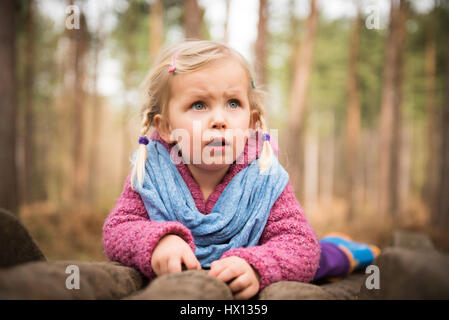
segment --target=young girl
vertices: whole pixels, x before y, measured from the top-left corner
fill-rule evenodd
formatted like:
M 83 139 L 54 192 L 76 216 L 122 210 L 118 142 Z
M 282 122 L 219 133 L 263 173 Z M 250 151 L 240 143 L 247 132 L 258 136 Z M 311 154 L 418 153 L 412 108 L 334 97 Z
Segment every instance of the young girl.
M 160 53 L 144 85 L 148 99 L 143 108 L 143 118 L 139 141 L 140 145 L 132 160 L 133 167 L 120 198 L 105 222 L 103 230 L 104 249 L 108 258 L 138 269 L 149 278 L 184 270 L 210 269 L 208 274 L 228 284 L 236 299 L 249 299 L 270 284 L 280 281 L 293 281 L 308 282 L 326 277 L 340 277 L 369 264 L 379 252 L 377 248 L 353 242 L 345 236 L 331 234 L 319 242 L 294 194 L 287 173 L 277 160 L 277 146 L 268 133 L 262 102 L 262 92 L 254 82 L 249 66 L 243 56 L 225 44 L 209 41 L 187 41 L 168 48 Z M 150 128 L 154 128 L 148 140 L 147 136 Z

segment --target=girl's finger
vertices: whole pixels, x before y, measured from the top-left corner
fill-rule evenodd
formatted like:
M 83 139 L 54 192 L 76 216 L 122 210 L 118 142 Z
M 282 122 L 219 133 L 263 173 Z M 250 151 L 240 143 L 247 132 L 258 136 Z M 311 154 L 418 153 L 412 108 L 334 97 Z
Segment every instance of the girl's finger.
M 195 255 L 194 256 L 193 252 L 187 252 L 189 253 L 185 253 L 182 257 L 182 260 L 188 270 L 197 269 L 201 269 L 201 266 Z
M 160 275 L 163 275 L 168 273 L 168 259 L 160 261 Z
M 245 273 L 241 275 L 233 280 L 229 285 L 229 287 L 233 293 L 236 293 L 245 289 L 251 285 L 248 275 Z
M 181 272 L 181 262 L 179 257 L 172 257 L 168 262 L 167 267 L 168 265 L 168 273 L 172 273 Z
M 154 262 L 154 266 L 152 263 L 152 267 L 155 274 L 158 275 L 160 274 L 160 266 L 159 262 Z
M 247 300 L 254 296 L 257 293 L 256 288 L 255 286 L 250 286 L 245 289 L 241 291 L 234 295 L 234 299 L 239 300 Z
M 210 266 L 211 268 L 208 274 L 209 275 L 215 277 L 224 270 L 224 269 L 227 265 L 221 260 L 217 260 L 210 264 Z
M 237 277 L 242 273 L 237 270 L 236 270 L 230 266 L 226 266 L 216 277 L 218 279 L 224 281 L 222 282 L 227 282 Z

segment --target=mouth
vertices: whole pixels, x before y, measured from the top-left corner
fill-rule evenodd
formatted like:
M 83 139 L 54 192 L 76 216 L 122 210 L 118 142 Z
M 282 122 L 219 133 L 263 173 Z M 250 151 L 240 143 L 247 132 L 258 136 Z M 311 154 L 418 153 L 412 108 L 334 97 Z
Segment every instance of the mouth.
M 217 138 L 213 138 L 210 142 L 208 142 L 206 146 L 213 147 L 225 147 L 230 145 L 228 141 L 223 137 L 215 137 Z

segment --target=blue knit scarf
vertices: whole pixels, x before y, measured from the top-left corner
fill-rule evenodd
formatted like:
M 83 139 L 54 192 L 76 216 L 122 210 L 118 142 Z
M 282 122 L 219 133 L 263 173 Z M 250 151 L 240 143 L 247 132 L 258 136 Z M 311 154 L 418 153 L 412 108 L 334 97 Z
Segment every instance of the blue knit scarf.
M 178 221 L 190 230 L 196 246 L 195 254 L 202 266 L 208 268 L 211 262 L 220 258 L 224 252 L 233 248 L 248 247 L 257 245 L 273 205 L 286 186 L 289 178 L 288 174 L 274 155 L 271 167 L 264 174 L 259 173 L 258 159 L 254 160 L 232 178 L 218 199 L 210 214 L 205 215 L 198 211 L 191 193 L 176 166 L 170 158 L 170 154 L 163 144 L 155 140 L 150 140 L 147 146 L 148 154 L 144 179 L 142 187 L 136 186 L 137 191 L 141 197 L 151 220 L 156 221 Z M 134 166 L 137 152 L 133 154 L 132 162 Z

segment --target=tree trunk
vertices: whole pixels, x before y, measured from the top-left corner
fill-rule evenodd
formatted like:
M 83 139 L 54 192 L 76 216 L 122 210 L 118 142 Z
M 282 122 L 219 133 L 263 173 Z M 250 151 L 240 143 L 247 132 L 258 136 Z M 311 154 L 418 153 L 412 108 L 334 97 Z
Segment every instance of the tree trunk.
M 332 204 L 334 193 L 333 194 L 334 188 L 335 162 L 335 141 L 336 139 L 334 134 L 331 134 L 330 136 L 320 142 L 320 166 L 319 170 L 320 180 L 320 204 L 325 208 L 329 208 Z M 332 132 L 334 132 L 334 121 L 332 115 Z
M 401 112 L 402 92 L 403 54 L 405 42 L 406 30 L 406 19 L 407 3 L 403 0 L 393 1 L 391 5 L 389 32 L 387 42 L 384 72 L 380 127 L 380 139 L 379 180 L 379 207 L 380 213 L 387 217 L 397 218 L 398 200 L 398 181 L 399 167 L 400 131 L 401 122 L 400 117 Z
M 26 42 L 25 65 L 24 88 L 25 101 L 24 106 L 24 118 L 25 122 L 24 133 L 23 153 L 24 157 L 23 162 L 23 172 L 22 201 L 27 204 L 31 203 L 33 199 L 33 190 L 35 187 L 35 181 L 34 177 L 35 167 L 34 150 L 35 146 L 34 135 L 34 121 L 33 98 L 34 66 L 34 31 L 33 22 L 34 2 L 31 0 L 27 3 L 26 10 Z
M 225 16 L 224 29 L 223 41 L 226 43 L 230 42 L 229 41 L 229 28 L 230 12 L 230 8 L 231 0 L 225 0 L 226 12 Z
M 304 158 L 305 168 L 305 173 L 304 177 L 305 185 L 304 191 L 305 197 L 305 206 L 307 213 L 312 214 L 316 210 L 318 202 L 319 186 L 319 140 L 315 132 L 309 132 L 306 138 Z
M 318 12 L 315 0 L 310 0 L 310 13 L 307 19 L 305 29 L 305 36 L 295 58 L 295 68 L 291 90 L 290 99 L 290 107 L 288 127 L 289 132 L 288 151 L 288 156 L 290 165 L 289 169 L 292 185 L 296 191 L 297 195 L 300 199 L 303 192 L 303 171 L 304 145 L 304 120 L 306 112 L 306 99 L 313 58 L 313 52 L 318 20 Z
M 122 115 L 122 150 L 123 150 L 122 154 L 121 175 L 121 179 L 124 180 L 130 172 L 130 164 L 129 159 L 130 143 L 129 120 L 131 111 L 131 107 L 128 102 L 124 108 Z
M 267 46 L 267 33 L 268 11 L 268 4 L 267 0 L 259 0 L 259 12 L 258 33 L 255 45 L 255 68 L 256 78 L 255 80 L 257 85 L 266 86 L 266 68 Z
M 203 14 L 202 10 L 200 8 L 197 0 L 185 0 L 184 20 L 185 34 L 186 39 L 201 39 L 201 30 Z
M 402 117 L 401 108 L 403 97 L 403 83 L 405 68 L 405 63 L 404 58 L 407 30 L 408 3 L 407 0 L 401 0 L 399 4 L 397 37 L 396 66 L 395 96 L 394 120 L 393 133 L 392 157 L 391 184 L 393 195 L 391 205 L 391 211 L 394 220 L 398 221 L 401 217 L 401 211 L 399 210 L 401 206 L 399 192 L 401 179 L 400 174 L 401 170 L 400 165 L 401 153 L 402 149 L 401 142 L 403 140 L 402 135 Z
M 130 171 L 130 164 L 129 160 L 130 144 L 129 119 L 131 111 L 131 106 L 127 101 L 123 111 L 122 122 L 122 150 L 121 179 L 125 179 Z M 125 42 L 125 46 L 127 54 L 127 58 L 124 65 L 124 80 L 125 90 L 132 90 L 135 85 L 132 79 L 131 74 L 137 69 L 136 62 L 137 61 L 136 54 L 136 48 L 135 39 L 128 37 Z M 135 34 L 138 28 L 137 21 L 134 20 L 127 25 L 127 32 L 130 34 Z
M 289 24 L 290 28 L 289 33 L 289 38 L 290 52 L 288 58 L 288 63 L 289 67 L 287 71 L 288 73 L 288 80 L 290 85 L 292 86 L 293 82 L 293 78 L 295 73 L 296 67 L 296 61 L 298 53 L 300 39 L 298 39 L 299 21 L 295 14 L 295 0 L 289 0 Z
M 439 180 L 437 194 L 438 194 L 437 201 L 436 210 L 433 212 L 432 221 L 433 226 L 438 228 L 444 232 L 447 232 L 449 225 L 449 147 L 449 39 L 446 45 L 447 49 L 446 56 L 446 100 L 443 105 L 441 129 L 441 141 L 440 164 Z
M 18 188 L 16 162 L 16 119 L 17 115 L 16 84 L 15 65 L 16 61 L 15 32 L 15 1 L 11 0 L 5 0 L 0 2 L 0 36 L 2 40 L 0 44 L 0 145 L 3 149 L 0 153 L 0 207 L 8 210 L 18 215 Z
M 360 154 L 362 158 L 364 180 L 363 193 L 364 211 L 369 211 L 378 210 L 377 206 L 380 192 L 379 188 L 378 171 L 374 169 L 379 167 L 379 153 L 381 152 L 379 147 L 380 143 L 379 139 L 378 132 L 375 128 L 371 128 L 364 131 L 361 147 L 362 151 Z
M 402 212 L 407 209 L 406 204 L 410 203 L 409 199 L 411 180 L 412 162 L 412 158 L 413 146 L 411 142 L 412 138 L 412 131 L 410 126 L 405 126 L 405 124 L 402 128 L 402 135 L 400 155 L 400 171 L 398 185 L 398 190 L 399 202 L 398 212 Z
M 349 66 L 348 87 L 347 133 L 346 140 L 347 145 L 346 160 L 346 168 L 348 185 L 347 188 L 347 198 L 349 202 L 348 209 L 348 220 L 352 219 L 360 201 L 360 186 L 359 182 L 360 156 L 360 90 L 358 76 L 359 50 L 360 44 L 361 14 L 359 6 L 356 18 L 354 19 L 352 32 L 350 40 Z
M 100 145 L 99 143 L 102 124 L 102 111 L 103 107 L 102 102 L 99 96 L 98 87 L 98 74 L 99 68 L 98 63 L 101 50 L 103 46 L 103 35 L 102 33 L 103 29 L 104 13 L 101 13 L 99 18 L 98 25 L 95 35 L 95 44 L 93 56 L 93 77 L 92 81 L 94 90 L 91 100 L 92 115 L 91 126 L 91 134 L 89 156 L 89 170 L 87 186 L 88 190 L 87 195 L 88 202 L 92 205 L 96 199 L 97 194 L 98 168 L 99 149 Z
M 435 196 L 437 192 L 438 170 L 438 163 L 437 140 L 436 129 L 437 125 L 436 104 L 436 86 L 435 82 L 436 78 L 436 54 L 435 31 L 435 20 L 436 18 L 435 9 L 429 14 L 429 18 L 426 35 L 425 56 L 426 111 L 427 147 L 425 169 L 427 173 L 423 191 L 423 195 L 431 211 L 438 210 L 435 206 Z
M 149 32 L 150 36 L 150 63 L 152 63 L 156 57 L 159 52 L 163 42 L 163 5 L 162 0 L 156 0 L 151 3 L 150 8 L 150 28 Z
M 85 83 L 87 67 L 88 40 L 87 27 L 85 16 L 81 12 L 80 19 L 80 28 L 69 30 L 69 36 L 71 40 L 73 58 L 72 72 L 74 73 L 73 94 L 72 106 L 74 119 L 73 118 L 74 130 L 72 151 L 74 167 L 73 172 L 73 180 L 74 184 L 73 193 L 73 197 L 74 203 L 78 205 L 82 204 L 85 199 L 86 194 L 84 190 L 86 186 L 87 174 L 85 157 L 85 106 L 86 100 Z

